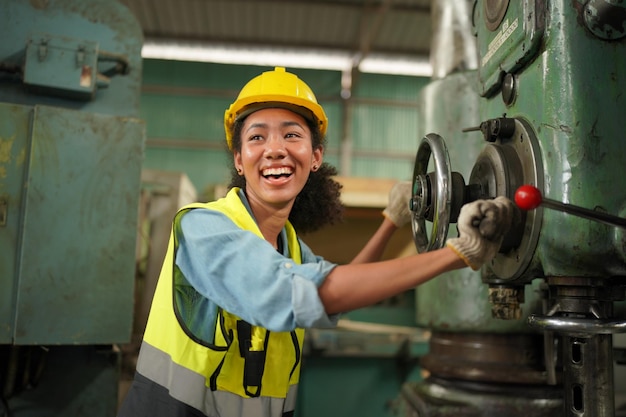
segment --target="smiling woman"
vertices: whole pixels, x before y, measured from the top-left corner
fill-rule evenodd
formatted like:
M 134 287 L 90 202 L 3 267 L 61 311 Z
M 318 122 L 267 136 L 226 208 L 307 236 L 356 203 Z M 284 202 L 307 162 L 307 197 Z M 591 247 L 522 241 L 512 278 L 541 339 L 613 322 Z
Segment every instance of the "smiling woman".
M 334 181 L 335 169 L 323 161 L 327 117 L 307 84 L 281 67 L 252 79 L 225 113 L 226 140 L 233 157 L 232 180 L 227 196 L 216 201 L 185 206 L 175 215 L 168 251 L 159 278 L 132 385 L 121 408 L 119 417 L 221 416 L 292 417 L 295 410 L 305 328 L 336 326 L 340 313 L 370 305 L 403 292 L 442 273 L 467 266 L 479 267 L 496 253 L 511 222 L 512 204 L 509 200 L 480 201 L 466 205 L 458 222 L 465 235 L 453 240 L 454 245 L 434 251 L 380 262 L 380 257 L 397 228 L 409 222 L 410 183 L 394 184 L 380 227 L 349 265 L 336 265 L 318 256 L 299 238 L 297 232 L 312 231 L 341 219 L 340 185 Z M 479 233 L 481 223 L 489 222 L 493 233 L 486 237 Z
M 288 218 L 295 200 L 305 186 L 310 174 L 318 170 L 322 163 L 323 148 L 320 144 L 313 149 L 312 134 L 304 118 L 292 111 L 280 108 L 267 108 L 255 112 L 246 117 L 242 129 L 242 141 L 236 141 L 239 146 L 233 149 L 234 163 L 237 173 L 245 178 L 245 191 L 254 214 L 266 239 L 271 242 L 276 242 L 280 230 L 264 230 L 264 223 L 265 212 L 273 216 L 282 211 Z
M 298 130 L 284 131 L 290 135 L 283 141 L 290 143 L 307 143 L 313 153 L 312 157 L 317 159 L 312 163 L 304 185 L 291 208 L 288 219 L 298 232 L 302 233 L 315 231 L 324 226 L 339 223 L 343 214 L 343 206 L 340 200 L 341 185 L 332 178 L 338 173 L 334 167 L 323 162 L 323 155 L 327 125 L 327 120 L 324 110 L 317 102 L 315 95 L 306 84 L 293 74 L 286 72 L 284 68 L 279 67 L 272 71 L 266 72 L 252 80 L 242 89 L 237 99 L 225 113 L 225 124 L 227 143 L 235 156 L 231 174 L 230 188 L 237 187 L 247 191 L 247 179 L 242 167 L 237 166 L 237 154 L 241 154 L 243 141 L 251 141 L 250 132 L 243 131 L 245 123 L 247 129 L 258 128 L 260 124 L 265 126 L 266 130 L 268 121 L 258 116 L 249 122 L 247 116 L 253 114 L 255 109 L 283 109 L 282 115 L 290 115 L 287 119 L 283 120 L 284 128 L 291 127 Z M 265 138 L 260 142 L 265 143 L 269 138 Z

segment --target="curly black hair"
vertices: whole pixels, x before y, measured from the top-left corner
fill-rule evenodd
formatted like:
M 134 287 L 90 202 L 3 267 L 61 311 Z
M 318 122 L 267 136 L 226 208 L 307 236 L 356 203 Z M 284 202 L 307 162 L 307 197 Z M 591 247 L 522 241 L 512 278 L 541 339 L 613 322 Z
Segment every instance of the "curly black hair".
M 340 223 L 343 219 L 344 207 L 340 199 L 342 185 L 332 178 L 337 174 L 336 168 L 328 163 L 323 163 L 318 170 L 310 173 L 307 181 L 303 189 L 296 198 L 288 219 L 298 233 L 307 233 L 316 231 L 325 226 Z M 312 142 L 314 150 L 325 145 L 325 140 L 320 131 L 318 124 L 306 118 L 308 126 L 312 133 Z M 238 173 L 231 157 L 231 179 L 228 188 L 238 187 L 245 191 L 246 185 L 245 177 Z M 241 132 L 245 117 L 236 121 L 233 128 L 232 149 L 241 150 Z

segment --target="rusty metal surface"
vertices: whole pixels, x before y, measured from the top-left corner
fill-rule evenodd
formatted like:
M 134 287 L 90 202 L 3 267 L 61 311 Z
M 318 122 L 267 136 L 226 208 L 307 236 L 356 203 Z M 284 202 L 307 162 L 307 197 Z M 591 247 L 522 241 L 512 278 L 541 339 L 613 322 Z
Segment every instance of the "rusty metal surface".
M 543 342 L 540 334 L 519 334 L 513 333 L 500 335 L 484 333 L 452 333 L 436 332 L 431 336 L 429 353 L 421 359 L 421 366 L 428 370 L 432 375 L 448 379 L 511 384 L 546 385 L 546 375 L 543 364 Z

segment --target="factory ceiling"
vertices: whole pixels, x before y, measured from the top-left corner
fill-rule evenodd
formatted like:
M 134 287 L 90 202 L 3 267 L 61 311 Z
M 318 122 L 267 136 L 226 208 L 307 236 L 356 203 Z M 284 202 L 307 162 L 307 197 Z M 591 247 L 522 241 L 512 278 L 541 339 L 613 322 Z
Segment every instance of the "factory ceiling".
M 377 55 L 423 60 L 428 58 L 431 40 L 431 0 L 157 0 L 119 0 L 133 12 L 143 29 L 146 42 L 177 42 L 229 48 L 245 48 L 251 54 L 260 49 L 293 50 L 311 50 L 320 53 L 349 55 L 356 64 L 366 57 Z

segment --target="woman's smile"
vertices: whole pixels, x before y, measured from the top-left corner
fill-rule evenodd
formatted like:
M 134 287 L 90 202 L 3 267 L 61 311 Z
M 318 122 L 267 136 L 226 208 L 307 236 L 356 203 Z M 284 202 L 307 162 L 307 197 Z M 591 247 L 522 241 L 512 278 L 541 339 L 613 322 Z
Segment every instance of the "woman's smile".
M 313 166 L 321 165 L 322 149 L 313 149 L 311 132 L 306 121 L 301 115 L 283 108 L 266 108 L 252 113 L 245 119 L 241 135 L 241 152 L 234 152 L 235 164 L 246 178 L 246 191 L 252 204 L 291 205 L 306 183 Z
M 267 168 L 262 170 L 262 176 L 271 181 L 274 180 L 279 180 L 288 178 L 292 176 L 293 170 L 289 167 L 281 166 L 283 167 L 277 167 Z

